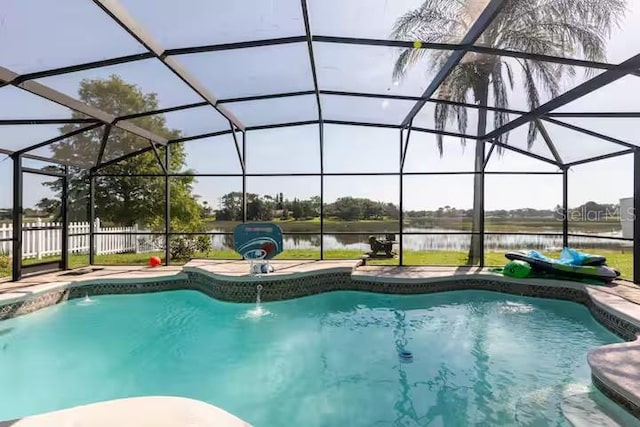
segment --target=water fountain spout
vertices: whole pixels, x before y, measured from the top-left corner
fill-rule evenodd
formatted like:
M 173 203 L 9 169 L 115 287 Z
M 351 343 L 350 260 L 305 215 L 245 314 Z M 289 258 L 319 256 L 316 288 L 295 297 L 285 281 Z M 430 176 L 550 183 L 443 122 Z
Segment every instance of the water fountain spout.
M 258 284 L 256 287 L 256 305 L 254 309 L 248 311 L 245 316 L 247 318 L 259 318 L 270 314 L 269 310 L 265 309 L 261 304 L 261 292 L 263 288 L 263 284 Z
M 90 298 L 87 291 L 86 293 L 85 291 L 85 295 L 83 299 L 79 302 L 78 301 L 78 305 L 91 305 L 96 302 L 96 301 Z
M 263 288 L 264 287 L 260 284 L 258 284 L 256 288 L 257 289 L 256 300 L 256 305 L 259 306 L 261 302 L 260 295 Z

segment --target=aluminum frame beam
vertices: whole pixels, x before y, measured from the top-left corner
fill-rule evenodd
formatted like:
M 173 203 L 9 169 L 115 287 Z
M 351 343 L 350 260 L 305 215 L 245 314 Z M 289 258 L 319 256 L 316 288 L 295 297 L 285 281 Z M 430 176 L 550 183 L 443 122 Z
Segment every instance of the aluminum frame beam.
M 409 144 L 412 127 L 410 125 L 406 130 L 407 132 L 406 139 L 403 143 L 401 140 L 402 145 L 401 147 L 401 151 L 400 156 L 401 154 L 400 167 L 400 172 L 403 173 L 404 171 L 404 167 L 406 160 Z M 401 134 L 402 136 L 402 131 L 405 129 L 401 129 Z
M 326 124 L 382 128 L 393 129 L 402 129 L 399 125 L 334 120 L 328 119 L 324 119 L 322 125 Z M 312 120 L 308 121 L 280 123 L 247 127 L 245 131 L 252 131 L 319 124 L 321 124 L 319 120 Z M 445 131 L 441 131 L 414 126 L 411 126 L 412 131 L 433 134 L 438 134 L 455 138 L 463 138 L 471 140 L 478 140 L 483 138 L 471 135 L 466 135 Z M 499 148 L 504 149 L 558 166 L 561 166 L 553 160 L 510 145 L 500 144 L 496 144 Z M 178 143 L 230 134 L 232 130 L 224 130 L 170 140 L 168 144 Z M 104 167 L 146 152 L 151 150 L 151 146 L 138 151 L 127 154 L 119 158 L 114 159 L 99 165 L 96 170 Z M 484 141 L 488 144 L 492 141 Z M 595 161 L 599 158 L 594 157 Z
M 547 117 L 542 117 L 542 120 L 571 130 L 591 136 L 600 139 L 604 140 L 623 147 L 633 149 L 637 148 L 637 146 L 618 139 L 574 125 Z
M 623 77 L 636 70 L 640 65 L 640 54 L 634 56 L 612 69 L 608 70 L 549 101 L 528 113 L 519 117 L 497 129 L 494 130 L 485 135 L 485 139 L 493 139 L 522 125 L 541 117 L 546 114 L 594 91 Z
M 540 120 L 541 119 L 536 119 L 535 124 L 542 137 L 553 156 L 556 162 L 559 166 L 563 166 L 563 161 L 556 148 L 546 129 Z
M 547 163 L 551 164 L 555 166 L 559 166 L 555 161 L 528 151 L 512 146 L 494 141 L 494 144 L 498 147 L 502 149 L 506 149 L 523 155 L 528 156 Z M 485 143 L 489 143 L 486 140 Z
M 583 118 L 640 118 L 640 112 L 551 112 L 546 114 L 546 117 L 560 118 L 564 117 Z
M 38 96 L 83 114 L 99 121 L 105 124 L 114 126 L 138 136 L 155 142 L 162 145 L 166 145 L 167 140 L 132 123 L 123 122 L 117 123 L 117 117 L 86 104 L 74 98 L 34 81 L 27 81 L 21 83 L 15 80 L 20 76 L 18 74 L 4 67 L 0 67 L 0 80 Z
M 636 149 L 629 149 L 627 150 L 623 150 L 618 152 L 610 153 L 598 156 L 576 161 L 564 164 L 564 166 L 569 168 L 575 166 L 589 163 L 601 160 L 605 160 L 607 159 L 621 156 L 634 153 L 639 152 L 640 150 Z
M 318 35 L 313 37 L 314 42 L 354 45 L 379 46 L 409 49 L 443 50 L 471 52 L 506 57 L 539 61 L 590 68 L 608 70 L 616 67 L 616 64 L 556 56 L 523 52 L 464 43 L 455 44 L 451 43 L 444 43 L 422 42 L 420 47 L 416 48 L 413 41 L 378 39 L 359 38 L 335 36 L 328 36 Z
M 89 125 L 50 139 L 44 141 L 30 146 L 20 150 L 15 151 L 15 153 L 20 154 L 24 154 L 36 149 L 44 147 L 51 144 L 82 133 L 104 126 L 102 123 L 96 123 Z
M 209 45 L 195 46 L 191 47 L 168 49 L 164 52 L 168 56 L 175 56 L 189 54 L 203 53 L 229 50 L 250 48 L 266 46 L 270 46 L 305 42 L 307 40 L 307 36 L 302 35 L 300 36 L 295 36 L 256 40 L 241 42 L 237 42 Z
M 616 64 L 524 52 L 515 51 L 484 46 L 447 43 L 422 42 L 420 49 L 462 51 L 556 63 L 560 64 L 606 70 L 614 68 Z M 164 52 L 165 56 L 175 56 L 240 49 L 287 44 L 302 43 L 307 40 L 305 35 L 294 36 L 237 42 L 166 49 Z M 30 80 L 63 74 L 155 58 L 154 52 L 145 52 L 136 54 L 128 55 L 34 72 L 21 75 L 20 81 Z M 326 35 L 312 35 L 312 42 L 351 45 L 378 46 L 400 48 L 415 48 L 412 41 L 334 36 Z M 633 75 L 640 75 L 640 71 L 635 71 Z
M 305 38 L 307 45 L 313 83 L 318 112 L 318 120 L 321 125 L 323 122 L 323 118 L 322 111 L 319 88 L 317 73 L 313 48 L 311 28 L 308 10 L 307 0 L 300 0 L 306 36 Z
M 71 124 L 91 124 L 99 122 L 95 119 L 87 118 L 70 118 L 68 119 L 10 119 L 0 120 L 0 126 L 9 125 L 40 125 Z
M 490 2 L 481 13 L 463 38 L 460 44 L 472 46 L 477 40 L 493 21 L 503 7 L 505 0 L 490 0 Z M 422 98 L 431 98 L 438 88 L 446 79 L 460 62 L 467 52 L 466 50 L 459 50 L 453 52 L 423 93 Z M 426 101 L 418 101 L 410 111 L 402 122 L 402 126 L 406 127 L 418 113 L 424 105 Z
M 231 112 L 218 104 L 218 99 L 209 91 L 194 77 L 173 58 L 168 56 L 166 50 L 137 22 L 133 18 L 117 0 L 92 0 L 99 7 L 117 23 L 121 27 L 140 43 L 172 72 L 186 84 L 204 100 L 208 102 L 211 106 L 241 130 L 246 128 L 239 119 Z
M 496 145 L 496 141 L 494 140 L 495 141 L 491 141 L 491 145 L 488 152 L 485 157 L 482 168 L 483 174 L 488 164 L 495 149 Z
M 633 280 L 636 284 L 640 282 L 640 217 L 639 213 L 640 211 L 640 152 L 636 151 L 634 154 L 634 177 L 633 186 L 634 198 L 633 205 L 634 209 L 633 222 L 633 237 L 634 241 L 633 250 Z

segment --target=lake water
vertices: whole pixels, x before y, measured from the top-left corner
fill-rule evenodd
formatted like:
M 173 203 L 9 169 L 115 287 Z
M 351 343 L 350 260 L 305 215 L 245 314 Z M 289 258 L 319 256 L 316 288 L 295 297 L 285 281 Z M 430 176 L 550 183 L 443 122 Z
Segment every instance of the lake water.
M 432 235 L 410 234 L 431 232 L 440 233 L 460 233 L 459 230 L 416 228 L 404 227 L 403 246 L 405 250 L 418 251 L 440 250 L 455 251 L 466 251 L 470 248 L 471 234 L 438 234 Z M 494 234 L 485 234 L 485 250 L 492 251 L 527 249 L 554 250 L 562 247 L 562 236 L 521 235 Z M 325 234 L 323 244 L 325 250 L 353 249 L 365 252 L 369 250 L 368 238 L 371 233 L 361 234 Z M 592 237 L 570 237 L 570 245 L 576 247 L 609 249 L 617 249 L 623 247 L 626 242 Z M 289 235 L 285 234 L 284 239 L 284 249 L 320 249 L 320 235 Z M 233 238 L 229 235 L 217 235 L 212 237 L 213 250 L 233 249 Z M 611 237 L 622 237 L 620 232 L 594 234 L 594 236 Z M 225 230 L 213 228 L 212 232 L 225 232 Z M 375 234 L 382 237 L 384 233 L 379 233 Z

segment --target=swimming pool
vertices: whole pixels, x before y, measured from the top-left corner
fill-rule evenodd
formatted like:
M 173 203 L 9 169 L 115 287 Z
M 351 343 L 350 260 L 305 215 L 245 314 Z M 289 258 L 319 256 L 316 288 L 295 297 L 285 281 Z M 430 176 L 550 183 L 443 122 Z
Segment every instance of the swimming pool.
M 569 425 L 561 414 L 562 400 L 568 396 L 592 391 L 586 356 L 588 349 L 621 340 L 594 321 L 587 309 L 579 304 L 477 291 L 459 291 L 425 295 L 397 296 L 343 291 L 266 304 L 267 316 L 252 317 L 253 305 L 219 302 L 192 290 L 150 294 L 97 297 L 92 305 L 75 300 L 0 323 L 0 421 L 101 400 L 143 395 L 174 395 L 194 398 L 219 406 L 257 426 L 406 426 L 437 425 L 458 426 Z M 401 363 L 397 355 L 402 348 L 413 352 L 413 363 Z

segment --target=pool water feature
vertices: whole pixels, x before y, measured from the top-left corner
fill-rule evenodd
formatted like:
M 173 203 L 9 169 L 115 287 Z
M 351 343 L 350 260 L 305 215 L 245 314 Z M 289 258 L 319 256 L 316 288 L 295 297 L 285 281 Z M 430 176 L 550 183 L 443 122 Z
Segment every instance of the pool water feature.
M 79 301 L 75 304 L 82 306 L 86 306 L 94 304 L 96 301 L 88 296 L 88 293 L 86 293 L 84 297 Z
M 242 318 L 260 318 L 271 314 L 269 310 L 264 308 L 261 302 L 261 297 L 260 297 L 263 287 L 260 283 L 256 287 L 256 303 L 254 308 L 248 310 L 243 314 Z
M 255 318 L 243 316 L 256 305 L 219 302 L 192 290 L 137 295 L 93 297 L 97 304 L 79 305 L 72 301 L 3 322 L 2 329 L 10 331 L 0 337 L 0 421 L 103 400 L 144 395 L 173 395 L 198 399 L 223 408 L 258 427 L 303 426 L 570 426 L 562 412 L 576 396 L 595 396 L 585 355 L 596 346 L 622 341 L 595 321 L 585 307 L 574 303 L 475 291 L 461 291 L 424 295 L 398 296 L 353 292 L 335 292 L 292 300 L 263 304 L 272 315 Z M 412 352 L 412 363 L 402 363 L 398 357 L 398 344 Z M 615 416 L 626 417 L 621 409 Z

